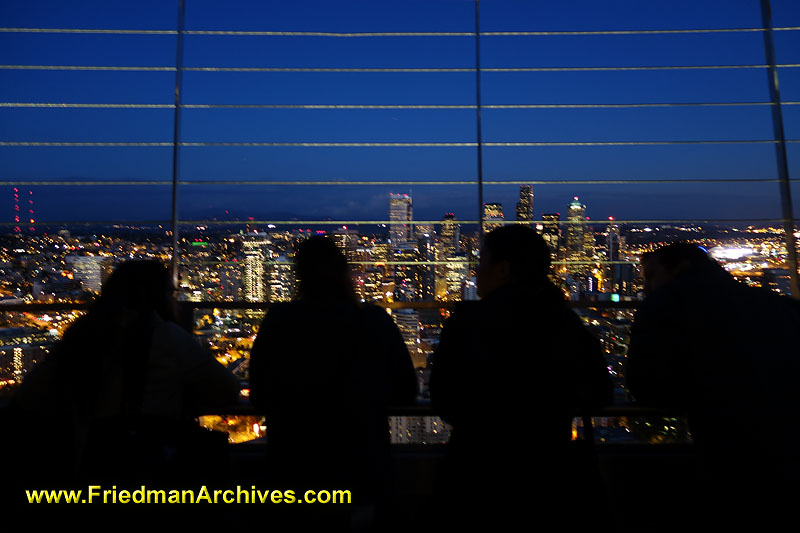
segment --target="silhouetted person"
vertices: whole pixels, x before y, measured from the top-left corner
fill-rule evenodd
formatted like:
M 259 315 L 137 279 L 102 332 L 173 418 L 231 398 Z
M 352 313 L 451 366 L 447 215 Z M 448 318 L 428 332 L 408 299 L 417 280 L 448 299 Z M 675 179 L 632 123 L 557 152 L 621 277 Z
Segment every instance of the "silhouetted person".
M 570 446 L 572 418 L 612 402 L 612 386 L 600 344 L 587 330 L 580 319 L 569 307 L 562 292 L 549 280 L 550 254 L 546 242 L 532 229 L 517 225 L 501 227 L 485 235 L 480 257 L 477 282 L 480 301 L 460 302 L 446 323 L 434 356 L 430 386 L 434 410 L 453 426 L 443 478 L 444 504 L 458 524 L 515 524 L 544 523 L 545 516 L 567 519 L 559 510 L 583 508 L 602 499 L 594 491 L 597 480 L 593 465 L 572 455 Z
M 41 461 L 51 470 L 39 475 L 62 484 L 67 480 L 80 483 L 101 481 L 120 485 L 140 483 L 176 483 L 185 480 L 184 476 L 203 475 L 227 466 L 202 463 L 198 455 L 213 449 L 224 454 L 226 441 L 210 443 L 206 438 L 212 434 L 199 428 L 191 417 L 201 414 L 209 414 L 234 404 L 238 398 L 239 386 L 235 377 L 176 323 L 176 307 L 170 275 L 166 267 L 155 261 L 129 261 L 118 266 L 103 286 L 101 293 L 87 314 L 77 320 L 66 332 L 52 354 L 34 368 L 25 379 L 14 399 L 14 405 L 34 433 L 30 434 L 44 450 L 31 464 Z M 201 460 L 210 462 L 227 458 L 207 456 Z M 46 428 L 40 433 L 35 432 L 37 427 Z
M 627 385 L 637 400 L 645 405 L 669 407 L 687 414 L 699 462 L 698 508 L 707 523 L 762 524 L 796 505 L 800 484 L 800 432 L 796 419 L 800 406 L 800 303 L 765 289 L 751 288 L 737 282 L 699 246 L 688 243 L 676 243 L 642 256 L 647 297 L 638 310 L 632 327 L 626 372 Z M 687 488 L 696 484 L 695 480 L 686 480 Z
M 356 298 L 345 257 L 332 241 L 324 237 L 311 237 L 300 245 L 294 258 L 300 291 L 293 302 L 273 304 L 265 316 L 252 349 L 250 365 L 251 397 L 253 404 L 266 414 L 268 449 L 267 473 L 270 484 L 296 490 L 343 489 L 352 491 L 354 505 L 360 508 L 379 503 L 389 469 L 389 431 L 387 410 L 390 405 L 409 405 L 414 403 L 417 383 L 411 360 L 401 334 L 386 311 L 373 305 L 361 305 Z M 325 523 L 326 527 L 349 527 L 348 517 L 338 516 L 339 522 Z M 307 515 L 313 509 L 309 507 L 293 511 Z

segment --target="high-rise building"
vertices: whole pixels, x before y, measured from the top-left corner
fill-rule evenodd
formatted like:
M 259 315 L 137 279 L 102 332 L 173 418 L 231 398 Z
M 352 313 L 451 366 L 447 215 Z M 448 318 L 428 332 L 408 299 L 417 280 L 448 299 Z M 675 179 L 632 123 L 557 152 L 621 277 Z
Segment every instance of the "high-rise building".
M 457 222 L 456 217 L 453 213 L 446 213 L 442 220 L 440 232 L 440 242 L 443 256 L 450 257 L 459 252 L 460 244 L 459 245 L 460 235 L 460 226 Z
M 359 260 L 357 252 L 358 243 L 359 239 L 359 235 L 357 231 L 352 229 L 348 229 L 346 225 L 337 229 L 332 232 L 332 238 L 337 247 L 340 249 L 345 256 L 349 264 L 351 264 Z
M 533 220 L 533 208 L 534 194 L 532 185 L 520 185 L 520 199 L 516 206 L 516 219 L 518 222 L 531 224 Z
M 501 203 L 484 203 L 484 220 L 483 224 L 484 232 L 489 232 L 495 229 L 503 226 L 504 225 L 500 222 L 504 220 L 503 208 Z
M 547 214 L 543 214 L 542 217 L 543 222 L 540 231 L 543 238 L 548 245 L 553 256 L 556 257 L 560 256 L 560 242 L 561 238 L 560 219 L 560 213 L 551 213 Z
M 612 263 L 607 265 L 606 272 L 606 280 L 608 292 L 624 295 L 631 295 L 635 293 L 634 282 L 635 273 L 633 264 L 629 263 L 620 263 L 623 259 L 622 251 L 623 253 L 626 239 L 622 236 L 619 224 L 613 223 L 614 218 L 609 216 L 609 222 L 606 234 L 606 259 Z
M 267 246 L 270 242 L 265 233 L 245 233 L 242 239 L 242 249 L 244 257 L 243 265 L 244 271 L 243 281 L 244 297 L 247 302 L 262 302 L 266 300 L 267 292 L 265 277 L 265 263 L 268 253 Z
M 399 246 L 408 242 L 412 234 L 412 198 L 406 194 L 389 194 L 389 220 L 391 224 L 389 230 L 389 235 L 392 246 Z
M 586 231 L 586 205 L 580 203 L 579 199 L 576 195 L 568 208 L 567 224 L 566 231 L 566 259 L 570 261 L 587 261 L 588 255 L 585 247 L 586 243 L 585 235 Z M 584 269 L 578 265 L 577 270 L 570 268 L 570 271 L 580 271 Z
M 288 302 L 292 300 L 295 290 L 295 275 L 293 263 L 284 255 L 279 255 L 274 257 L 270 262 L 267 274 L 268 280 L 268 300 L 270 303 L 281 302 Z

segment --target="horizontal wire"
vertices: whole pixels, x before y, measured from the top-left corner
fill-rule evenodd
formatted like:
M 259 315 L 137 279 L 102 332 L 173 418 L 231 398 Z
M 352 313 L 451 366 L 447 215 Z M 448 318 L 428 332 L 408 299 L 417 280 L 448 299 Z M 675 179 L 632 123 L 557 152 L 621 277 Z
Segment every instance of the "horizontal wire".
M 412 224 L 437 225 L 441 224 L 442 220 L 424 221 L 413 220 L 409 221 L 363 220 L 297 220 L 279 221 L 257 220 L 231 221 L 207 220 L 179 220 L 178 224 L 191 225 L 239 225 L 243 224 L 295 226 L 302 225 L 393 225 Z M 584 221 L 571 221 L 567 220 L 555 221 L 536 220 L 528 221 L 527 224 L 560 225 L 628 224 L 689 224 L 712 223 L 763 222 L 783 222 L 783 218 L 741 218 L 739 219 L 684 219 L 672 220 L 658 219 L 646 220 L 605 220 L 601 219 Z M 484 220 L 483 222 L 489 224 L 510 225 L 517 224 L 517 221 L 497 220 Z M 477 224 L 481 222 L 474 220 L 458 220 L 458 224 Z
M 64 181 L 52 180 L 50 181 L 0 181 L 0 186 L 142 186 L 165 185 L 172 185 L 172 181 L 107 181 L 103 180 L 93 181 L 72 181 L 66 180 Z
M 424 105 L 405 105 L 331 104 L 183 104 L 178 107 L 185 109 L 268 109 L 355 110 L 443 109 L 452 110 L 477 110 L 477 105 L 440 105 L 436 104 Z M 648 108 L 738 106 L 775 106 L 774 102 L 677 102 L 669 103 L 594 104 L 492 104 L 482 105 L 481 109 L 587 109 Z M 128 109 L 175 109 L 173 104 L 130 104 L 108 103 L 44 103 L 22 102 L 0 102 L 0 108 L 69 108 Z M 800 101 L 783 101 L 781 105 L 800 105 Z
M 335 148 L 350 147 L 475 147 L 479 144 L 475 142 L 179 142 L 178 146 L 191 148 L 192 147 L 331 147 Z M 597 142 L 570 141 L 560 142 L 484 142 L 481 146 L 488 147 L 570 147 L 593 146 L 650 146 L 673 145 L 712 145 L 775 144 L 779 142 L 775 140 L 685 140 L 681 141 L 619 141 Z M 172 147 L 174 143 L 168 142 L 60 142 L 38 141 L 0 141 L 0 147 L 166 147 Z M 798 143 L 800 140 L 786 140 L 785 143 Z
M 0 70 L 52 70 L 95 71 L 154 71 L 173 72 L 177 69 L 173 67 L 133 66 L 86 66 L 64 65 L 0 65 Z
M 353 38 L 376 37 L 475 37 L 475 32 L 347 32 L 279 31 L 215 30 L 185 30 L 183 35 L 255 36 L 318 37 Z M 765 28 L 718 28 L 716 29 L 683 29 L 661 30 L 605 30 L 583 31 L 526 31 L 480 32 L 480 36 L 490 37 L 499 36 L 561 36 L 594 35 L 650 35 L 763 32 Z M 177 35 L 179 31 L 173 30 L 88 29 L 72 28 L 22 28 L 2 27 L 0 33 L 106 34 L 141 35 Z M 775 27 L 772 31 L 798 31 L 800 27 Z
M 453 185 L 474 186 L 479 182 L 473 180 L 418 180 L 373 180 L 369 181 L 347 180 L 312 181 L 308 180 L 293 181 L 245 180 L 178 180 L 179 185 L 210 185 L 263 186 L 395 186 L 400 185 L 449 186 Z M 783 181 L 778 178 L 720 178 L 718 179 L 581 179 L 571 180 L 567 179 L 541 180 L 483 180 L 484 185 L 615 185 L 640 184 L 722 183 L 773 183 Z M 138 186 L 171 185 L 172 181 L 163 180 L 127 181 L 89 180 L 79 181 L 71 180 L 27 181 L 23 180 L 11 181 L 0 181 L 0 186 Z M 800 178 L 795 178 L 788 181 L 799 182 Z
M 36 147 L 172 147 L 174 143 L 168 142 L 37 142 L 20 141 L 18 142 L 11 142 L 1 141 L 0 146 L 17 147 L 23 146 Z
M 357 73 L 474 73 L 476 68 L 323 68 L 301 67 L 183 67 L 181 71 L 196 72 L 313 72 L 326 73 L 335 72 L 344 73 L 348 72 Z M 707 70 L 730 69 L 767 69 L 770 65 L 756 64 L 754 65 L 710 65 L 680 66 L 618 66 L 596 67 L 526 67 L 504 68 L 481 68 L 480 72 L 582 72 L 605 71 L 647 71 L 670 70 Z M 147 71 L 170 72 L 176 71 L 176 67 L 131 66 L 96 66 L 74 65 L 0 65 L 0 70 L 39 70 L 62 71 Z M 778 64 L 777 68 L 800 68 L 800 64 Z
M 652 225 L 659 224 L 664 225 L 687 224 L 761 222 L 765 223 L 781 223 L 785 220 L 781 218 L 741 218 L 737 219 L 690 219 L 668 220 L 663 219 L 655 220 L 604 220 L 576 221 L 562 220 L 558 221 L 532 220 L 527 224 L 560 225 L 585 225 L 620 224 L 639 225 L 643 224 Z M 179 220 L 178 224 L 187 225 L 219 226 L 224 225 L 279 225 L 283 226 L 316 225 L 388 225 L 407 224 L 410 222 L 394 221 L 348 220 L 307 221 L 295 220 L 281 221 L 249 220 L 230 221 L 208 220 Z M 34 226 L 83 226 L 96 225 L 127 229 L 133 229 L 144 226 L 170 226 L 172 221 L 138 221 L 134 222 L 106 221 L 41 221 L 34 222 Z M 425 221 L 411 220 L 411 224 L 441 225 L 442 220 Z M 29 226 L 31 224 L 16 222 L 0 222 L 0 227 L 11 227 L 21 225 Z M 484 222 L 490 224 L 513 225 L 517 221 L 507 221 L 485 220 Z M 456 220 L 460 224 L 479 224 L 474 220 Z M 795 218 L 794 222 L 800 222 L 800 218 Z
M 684 29 L 662 30 L 611 30 L 567 31 L 521 31 L 499 32 L 481 32 L 480 35 L 489 37 L 496 36 L 560 36 L 613 35 L 648 35 L 681 34 L 724 33 L 755 32 L 764 32 L 765 28 L 720 28 L 718 29 Z M 773 31 L 793 31 L 800 30 L 800 27 L 782 27 L 778 28 L 772 28 Z
M 83 108 L 112 109 L 174 109 L 174 105 L 170 104 L 118 104 L 110 103 L 106 104 L 102 103 L 43 103 L 21 102 L 0 102 L 0 108 L 76 108 L 83 109 Z

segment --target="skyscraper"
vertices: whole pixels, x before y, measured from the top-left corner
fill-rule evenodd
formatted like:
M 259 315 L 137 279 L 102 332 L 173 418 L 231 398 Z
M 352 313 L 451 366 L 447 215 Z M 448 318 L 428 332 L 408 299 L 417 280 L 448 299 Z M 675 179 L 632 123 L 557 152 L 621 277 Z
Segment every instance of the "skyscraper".
M 606 272 L 607 291 L 624 295 L 630 295 L 634 294 L 634 273 L 633 264 L 629 263 L 618 263 L 623 259 L 622 252 L 624 251 L 625 239 L 621 234 L 619 223 L 610 223 L 607 228 L 606 241 L 606 252 L 607 260 L 613 262 L 607 265 Z M 609 221 L 614 221 L 613 217 L 609 217 Z
M 533 187 L 530 185 L 520 185 L 520 199 L 516 206 L 516 221 L 524 223 L 531 224 L 533 220 L 533 202 L 534 198 Z
M 440 232 L 440 240 L 442 251 L 442 255 L 445 257 L 451 257 L 458 252 L 460 247 L 459 243 L 460 237 L 460 226 L 457 222 L 456 216 L 452 213 L 447 213 L 443 216 Z
M 389 235 L 391 243 L 394 247 L 408 243 L 412 233 L 412 198 L 406 194 L 389 194 L 389 220 L 391 223 L 389 230 Z
M 551 213 L 549 214 L 543 214 L 542 217 L 543 223 L 541 229 L 541 235 L 549 247 L 553 257 L 558 257 L 561 255 L 561 251 L 559 247 L 561 234 L 560 225 L 560 213 Z
M 589 258 L 585 248 L 586 242 L 585 236 L 586 228 L 586 205 L 580 203 L 579 199 L 576 195 L 568 208 L 568 214 L 567 218 L 568 224 L 566 228 L 566 259 L 570 261 L 585 261 Z M 571 272 L 583 271 L 583 267 L 577 265 L 570 268 Z
M 501 203 L 485 203 L 484 206 L 484 223 L 483 221 L 484 232 L 489 232 L 495 229 L 503 226 L 503 224 L 499 222 L 504 220 L 503 208 Z
M 251 302 L 262 302 L 266 300 L 267 292 L 265 278 L 265 263 L 268 251 L 265 249 L 269 242 L 265 233 L 248 233 L 243 236 L 242 243 L 242 249 L 244 257 L 244 274 L 243 278 L 244 294 L 245 300 Z

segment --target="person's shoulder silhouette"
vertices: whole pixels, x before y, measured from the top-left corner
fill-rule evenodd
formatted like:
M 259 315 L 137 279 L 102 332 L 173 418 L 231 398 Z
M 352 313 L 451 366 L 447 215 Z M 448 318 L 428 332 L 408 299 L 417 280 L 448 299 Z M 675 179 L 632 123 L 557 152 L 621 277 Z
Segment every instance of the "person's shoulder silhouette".
M 795 444 L 800 436 L 800 429 L 780 423 L 800 407 L 800 399 L 795 392 L 800 376 L 800 303 L 765 289 L 749 287 L 737 281 L 696 244 L 676 243 L 659 249 L 642 257 L 647 296 L 635 315 L 625 371 L 627 386 L 638 402 L 648 405 L 673 408 L 686 414 L 700 463 L 699 478 L 706 493 L 713 496 L 706 507 L 708 521 L 717 520 L 716 511 L 732 506 L 743 509 L 742 520 L 757 520 L 755 515 L 745 510 L 760 506 L 779 513 L 781 505 L 774 505 L 788 494 L 798 494 L 796 488 L 787 493 L 784 487 L 797 486 L 800 481 L 800 457 Z
M 475 498 L 482 488 L 507 486 L 520 476 L 530 477 L 548 491 L 548 496 L 535 506 L 537 514 L 555 514 L 569 502 L 581 506 L 595 499 L 592 468 L 570 455 L 571 418 L 612 402 L 612 387 L 599 341 L 585 328 L 580 318 L 568 307 L 563 294 L 549 279 L 550 251 L 542 238 L 530 228 L 516 225 L 499 228 L 485 235 L 478 268 L 478 291 L 481 301 L 459 303 L 445 325 L 433 359 L 430 388 L 434 410 L 453 426 L 439 491 L 444 505 L 463 526 L 475 521 L 483 525 L 519 519 L 523 509 L 531 504 L 511 497 L 491 511 Z
M 68 329 L 52 354 L 36 367 L 23 383 L 14 401 L 14 406 L 22 412 L 55 414 L 64 423 L 62 444 L 69 449 L 69 470 L 77 477 L 101 477 L 114 480 L 155 479 L 173 465 L 161 446 L 185 436 L 182 429 L 194 427 L 190 419 L 205 409 L 221 408 L 236 403 L 239 391 L 238 381 L 187 333 L 176 324 L 176 308 L 170 274 L 165 266 L 155 261 L 129 261 L 119 265 L 104 284 L 101 293 L 88 312 Z
M 272 304 L 262 322 L 251 352 L 250 365 L 251 401 L 266 417 L 268 442 L 265 473 L 270 480 L 317 490 L 321 485 L 352 489 L 361 504 L 371 505 L 380 500 L 389 467 L 389 430 L 387 418 L 389 405 L 414 403 L 417 382 L 409 354 L 397 327 L 384 309 L 359 303 L 354 292 L 346 259 L 333 242 L 324 237 L 311 237 L 300 245 L 294 260 L 298 282 L 298 293 L 292 302 Z

